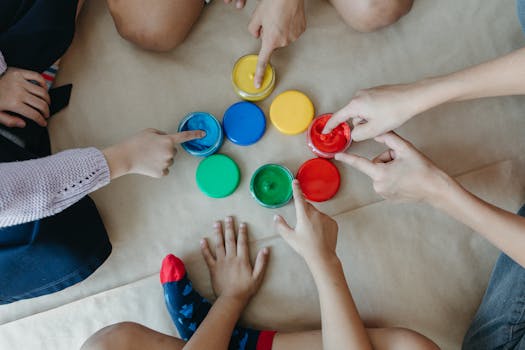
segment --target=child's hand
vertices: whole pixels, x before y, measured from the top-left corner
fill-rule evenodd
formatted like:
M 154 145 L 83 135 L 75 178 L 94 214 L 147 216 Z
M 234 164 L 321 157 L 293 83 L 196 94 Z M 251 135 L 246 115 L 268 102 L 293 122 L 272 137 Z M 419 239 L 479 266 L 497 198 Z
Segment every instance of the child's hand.
M 326 259 L 336 255 L 336 247 L 338 232 L 338 226 L 335 220 L 318 210 L 304 199 L 298 180 L 293 180 L 293 190 L 297 221 L 295 229 L 292 229 L 281 216 L 275 216 L 276 226 L 277 231 L 289 245 L 309 263 L 314 263 L 320 259 Z
M 261 38 L 261 48 L 258 57 L 258 61 L 254 81 L 255 88 L 259 88 L 262 83 L 267 65 L 274 50 L 288 45 L 299 38 L 302 33 L 306 30 L 306 19 L 304 7 L 304 0 L 262 0 L 257 6 L 253 14 L 248 28 L 250 33 L 257 38 Z
M 232 217 L 226 217 L 225 222 L 224 234 L 222 224 L 219 220 L 214 225 L 216 237 L 215 258 L 211 252 L 208 243 L 206 239 L 201 240 L 201 250 L 204 258 L 209 269 L 213 288 L 216 295 L 222 297 L 232 297 L 246 303 L 259 289 L 263 279 L 267 264 L 269 255 L 269 248 L 263 248 L 257 255 L 253 269 L 250 260 L 250 256 L 247 233 L 247 227 L 245 223 L 239 224 L 238 234 L 236 239 L 235 229 Z
M 38 124 L 43 127 L 47 125 L 46 119 L 50 116 L 49 106 L 51 101 L 46 87 L 46 83 L 44 79 L 39 73 L 10 67 L 0 79 L 0 123 L 8 127 L 14 127 L 23 128 L 26 124 L 22 118 L 11 115 L 13 113 L 21 115 L 34 121 Z M 37 82 L 39 85 L 30 82 L 30 80 Z
M 244 8 L 246 1 L 247 0 L 224 0 L 225 5 L 226 4 L 229 4 L 233 2 L 235 2 L 235 6 L 237 9 L 241 9 Z
M 375 138 L 377 142 L 384 143 L 389 149 L 384 152 L 371 161 L 365 158 L 351 154 L 340 153 L 335 156 L 336 159 L 348 164 L 369 176 L 373 181 L 374 190 L 384 198 L 399 202 L 418 201 L 432 202 L 439 194 L 440 185 L 446 184 L 449 177 L 413 146 L 412 144 L 392 132 Z
M 204 132 L 200 130 L 182 132 L 170 135 L 155 129 L 147 129 L 139 133 L 118 144 L 108 148 L 103 151 L 110 169 L 111 179 L 127 174 L 139 174 L 157 178 L 168 175 L 169 169 L 174 162 L 174 157 L 177 151 L 174 145 L 206 136 Z

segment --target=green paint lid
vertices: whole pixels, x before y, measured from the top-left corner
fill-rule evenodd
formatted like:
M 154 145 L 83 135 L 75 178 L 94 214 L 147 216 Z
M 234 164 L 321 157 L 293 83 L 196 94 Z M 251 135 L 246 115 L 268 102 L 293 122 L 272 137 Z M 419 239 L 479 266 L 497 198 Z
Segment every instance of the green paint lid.
M 276 164 L 266 164 L 257 169 L 251 178 L 250 189 L 252 195 L 258 203 L 267 208 L 278 208 L 287 204 L 293 196 L 292 187 L 293 175 L 286 167 Z
M 202 160 L 199 165 L 196 172 L 196 181 L 199 188 L 206 195 L 213 198 L 223 198 L 232 194 L 238 186 L 240 181 L 240 172 L 236 163 L 228 156 L 221 154 L 215 154 Z

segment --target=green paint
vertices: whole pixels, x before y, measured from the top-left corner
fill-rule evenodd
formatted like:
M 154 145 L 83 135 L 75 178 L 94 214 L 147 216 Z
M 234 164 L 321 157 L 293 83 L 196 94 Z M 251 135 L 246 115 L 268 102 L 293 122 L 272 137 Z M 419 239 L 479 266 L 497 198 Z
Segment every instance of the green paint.
M 264 207 L 273 208 L 278 208 L 287 204 L 292 197 L 292 185 L 293 175 L 288 169 L 280 165 L 274 164 L 268 164 L 259 168 L 252 177 L 250 185 L 250 190 L 255 199 Z
M 240 172 L 236 163 L 230 158 L 221 154 L 216 154 L 202 160 L 197 169 L 196 176 L 196 181 L 198 186 L 203 193 L 213 198 L 222 198 L 231 195 L 236 189 L 240 180 Z

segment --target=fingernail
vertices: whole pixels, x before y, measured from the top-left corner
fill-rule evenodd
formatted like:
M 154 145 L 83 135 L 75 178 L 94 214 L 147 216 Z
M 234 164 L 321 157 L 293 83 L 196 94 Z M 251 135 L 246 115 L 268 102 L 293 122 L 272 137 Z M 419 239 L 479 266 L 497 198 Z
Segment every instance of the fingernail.
M 279 216 L 278 215 L 274 215 L 273 219 L 275 220 L 273 221 L 278 221 L 279 220 Z
M 16 123 L 16 126 L 21 128 L 25 127 L 25 122 L 21 121 L 20 121 Z
M 264 255 L 267 255 L 269 252 L 269 250 L 266 246 L 262 251 Z
M 245 226 L 246 228 L 246 223 L 242 222 L 241 224 L 240 222 L 240 227 L 244 228 Z
M 225 221 L 230 222 L 232 221 L 232 217 L 231 216 L 227 216 L 225 219 Z
M 200 134 L 199 134 L 201 138 L 205 137 L 207 135 L 206 131 L 202 130 L 201 130 Z
M 238 9 L 242 8 L 242 4 L 241 1 L 237 1 L 236 6 Z
M 216 221 L 213 225 L 214 228 L 219 228 L 220 227 L 220 223 Z
M 205 245 L 205 240 L 203 239 L 200 240 L 200 245 L 203 246 Z
M 261 86 L 261 83 L 258 81 L 255 82 L 255 86 L 258 90 Z
M 293 185 L 299 185 L 299 180 L 297 179 L 295 179 L 292 181 Z

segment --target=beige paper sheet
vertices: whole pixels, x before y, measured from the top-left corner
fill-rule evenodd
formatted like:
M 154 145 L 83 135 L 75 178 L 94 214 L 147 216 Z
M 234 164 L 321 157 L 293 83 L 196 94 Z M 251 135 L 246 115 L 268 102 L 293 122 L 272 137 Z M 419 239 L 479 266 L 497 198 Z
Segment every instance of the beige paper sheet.
M 156 275 L 162 258 L 169 251 L 186 258 L 196 286 L 210 295 L 208 276 L 198 252 L 198 239 L 209 233 L 212 221 L 232 213 L 249 223 L 254 246 L 271 245 L 272 260 L 267 280 L 245 315 L 248 323 L 283 330 L 319 327 L 319 311 L 315 290 L 305 265 L 270 229 L 273 214 L 280 213 L 294 222 L 292 204 L 278 210 L 263 209 L 249 196 L 248 185 L 252 172 L 266 162 L 280 162 L 294 171 L 312 156 L 306 146 L 304 135 L 284 136 L 269 126 L 264 138 L 254 146 L 242 148 L 227 142 L 221 151 L 237 160 L 243 174 L 239 189 L 230 197 L 216 201 L 201 194 L 194 183 L 194 172 L 199 160 L 180 151 L 170 176 L 159 181 L 130 175 L 93 194 L 110 234 L 114 250 L 108 261 L 86 281 L 55 294 L 0 307 L 0 348 L 11 349 L 69 349 L 78 347 L 89 334 L 108 323 L 134 319 L 160 331 L 174 332 L 163 306 Z M 81 14 L 75 41 L 63 61 L 58 82 L 75 84 L 70 106 L 54 118 L 50 126 L 54 151 L 91 145 L 104 147 L 149 126 L 172 132 L 186 113 L 204 109 L 221 118 L 224 110 L 238 99 L 230 85 L 230 72 L 237 57 L 257 51 L 258 43 L 246 30 L 254 0 L 248 0 L 248 8 L 240 13 L 218 1 L 208 7 L 186 42 L 171 54 L 153 54 L 136 49 L 117 35 L 103 0 L 91 0 Z M 338 250 L 343 260 L 350 285 L 364 317 L 370 325 L 400 325 L 415 328 L 434 338 L 444 349 L 457 349 L 485 288 L 497 252 L 467 228 L 425 206 L 388 204 L 374 194 L 368 178 L 339 164 L 344 182 L 340 192 L 333 200 L 318 207 L 337 217 L 341 230 Z M 514 0 L 486 1 L 416 0 L 412 12 L 399 23 L 377 33 L 361 34 L 347 28 L 327 1 L 308 1 L 308 30 L 299 41 L 275 54 L 272 60 L 278 76 L 276 91 L 261 105 L 266 112 L 273 97 L 288 89 L 299 89 L 310 95 L 319 113 L 334 111 L 344 105 L 357 89 L 388 83 L 405 82 L 462 68 L 503 54 L 523 45 L 523 39 L 514 10 Z M 524 199 L 521 155 L 525 149 L 525 101 L 521 96 L 452 104 L 426 112 L 398 130 L 448 172 L 459 177 L 475 193 L 514 212 Z M 383 147 L 369 141 L 353 145 L 351 151 L 367 156 L 376 155 Z

